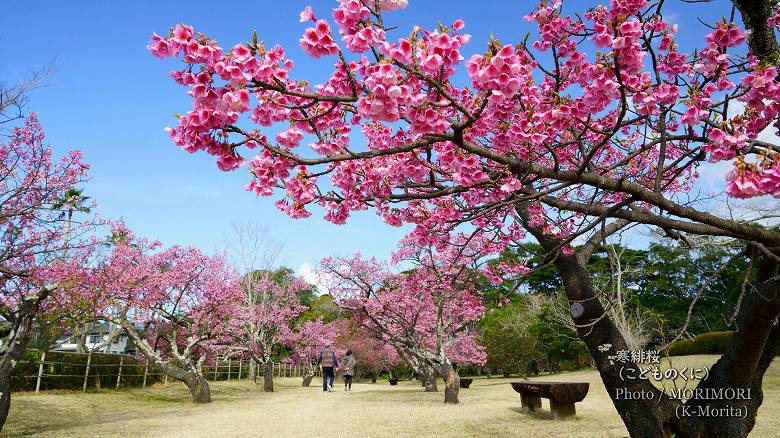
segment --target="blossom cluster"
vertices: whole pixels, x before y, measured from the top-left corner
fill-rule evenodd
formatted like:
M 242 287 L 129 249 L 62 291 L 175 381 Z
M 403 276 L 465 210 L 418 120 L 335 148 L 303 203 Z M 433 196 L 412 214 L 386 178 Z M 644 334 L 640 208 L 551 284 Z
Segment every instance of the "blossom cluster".
M 370 21 L 371 11 L 359 0 L 339 0 L 340 5 L 333 10 L 333 18 L 339 26 L 339 32 L 347 48 L 351 51 L 356 53 L 360 53 L 364 52 L 370 48 L 378 45 L 385 40 L 385 33 L 383 29 L 377 26 Z M 388 8 L 392 8 L 392 4 L 388 4 Z
M 267 50 L 262 42 L 242 43 L 224 52 L 214 41 L 185 25 L 174 26 L 167 36 L 153 35 L 149 48 L 156 57 L 182 57 L 188 66 L 171 74 L 191 95 L 193 106 L 169 132 L 175 144 L 188 152 L 204 151 L 216 157 L 219 168 L 230 171 L 245 165 L 253 176 L 246 189 L 263 196 L 281 194 L 276 206 L 293 218 L 306 218 L 319 208 L 327 221 L 343 225 L 354 211 L 373 209 L 388 225 L 412 224 L 411 237 L 419 244 L 436 244 L 457 225 L 467 223 L 507 247 L 524 238 L 523 225 L 563 239 L 585 228 L 595 215 L 568 211 L 560 205 L 611 207 L 632 199 L 624 190 L 604 182 L 619 181 L 666 196 L 691 190 L 703 162 L 733 161 L 734 167 L 725 180 L 726 193 L 737 198 L 779 194 L 777 149 L 756 140 L 766 130 L 777 132 L 780 95 L 777 66 L 762 63 L 746 50 L 748 33 L 733 22 L 721 20 L 708 29 L 698 49 L 685 52 L 677 42 L 678 30 L 647 0 L 611 0 L 580 15 L 565 14 L 562 1 L 543 1 L 524 18 L 538 30 L 530 40 L 511 45 L 491 38 L 484 52 L 463 57 L 471 42 L 462 19 L 435 29 L 416 27 L 404 37 L 390 39 L 385 12 L 407 7 L 406 1 L 338 0 L 330 17 L 320 17 L 308 6 L 299 18 L 310 25 L 299 42 L 306 55 L 315 58 L 333 55 L 331 74 L 321 84 L 291 78 L 293 63 L 279 46 Z M 516 207 L 523 197 L 544 193 L 543 202 L 526 203 L 527 221 L 521 220 Z M 467 87 L 452 79 L 461 70 L 470 78 Z M 241 151 L 257 149 L 245 162 Z M 245 127 L 243 114 L 252 122 Z
M 527 80 L 534 67 L 533 63 L 524 52 L 515 49 L 510 45 L 504 45 L 493 55 L 484 56 L 474 55 L 466 62 L 466 68 L 476 88 L 480 90 L 491 90 L 495 95 L 505 99 L 512 98 Z

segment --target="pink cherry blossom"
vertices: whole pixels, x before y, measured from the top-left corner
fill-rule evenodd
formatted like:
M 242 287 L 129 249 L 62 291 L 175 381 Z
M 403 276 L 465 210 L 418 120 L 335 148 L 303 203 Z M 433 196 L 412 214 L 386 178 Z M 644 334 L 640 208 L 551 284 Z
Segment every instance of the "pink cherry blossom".
M 733 135 L 726 132 L 718 128 L 715 128 L 710 131 L 710 137 L 711 143 L 705 145 L 702 149 L 709 153 L 708 161 L 713 163 L 724 160 L 730 160 L 734 158 L 739 150 L 744 146 L 748 138 L 743 132 Z
M 530 73 L 534 66 L 532 61 L 526 57 L 524 53 L 516 50 L 511 45 L 505 45 L 498 50 L 496 54 L 488 59 L 475 55 L 467 61 L 466 66 L 469 74 L 476 88 L 492 90 L 497 95 L 505 99 L 511 98 L 518 92 Z
M 780 198 L 780 160 L 775 160 L 773 163 L 768 165 L 768 168 L 762 171 L 760 177 L 759 186 L 762 193 L 768 194 L 773 196 L 776 198 Z
M 339 49 L 332 37 L 330 25 L 326 21 L 321 19 L 316 22 L 314 27 L 307 28 L 303 36 L 299 41 L 302 48 L 311 56 L 315 58 L 319 58 L 323 56 L 338 54 Z
M 172 378 L 183 381 L 190 388 L 194 403 L 210 403 L 210 391 L 200 368 L 221 343 L 220 337 L 226 334 L 230 315 L 234 313 L 239 298 L 238 279 L 234 270 L 228 266 L 223 256 L 209 256 L 196 249 L 174 246 L 163 249 L 159 243 L 137 237 L 122 224 L 115 224 L 107 241 L 110 252 L 92 250 L 89 262 L 71 266 L 69 293 L 61 304 L 71 312 L 76 312 L 85 302 L 91 302 L 95 320 L 110 322 L 122 327 L 145 359 Z
M 749 198 L 760 194 L 759 186 L 762 185 L 759 174 L 747 169 L 732 169 L 726 176 L 728 183 L 726 186 L 726 193 L 735 198 Z
M 481 364 L 485 361 L 485 349 L 475 342 L 475 332 L 467 326 L 484 315 L 484 307 L 478 292 L 473 287 L 470 271 L 462 269 L 462 263 L 468 263 L 491 246 L 485 242 L 468 242 L 463 235 L 448 242 L 440 242 L 441 248 L 420 246 L 410 238 L 406 238 L 393 258 L 394 262 L 411 261 L 416 269 L 399 275 L 392 274 L 386 265 L 374 259 L 364 259 L 359 253 L 351 257 L 334 259 L 328 258 L 321 262 L 322 277 L 330 279 L 329 289 L 342 307 L 355 315 L 365 329 L 394 346 L 402 356 L 409 356 L 435 369 L 440 363 Z
M 738 28 L 732 23 L 721 22 L 718 28 L 706 35 L 704 39 L 708 43 L 714 44 L 720 48 L 725 48 L 737 46 L 745 41 L 748 35 L 748 33 Z
M 704 110 L 695 106 L 690 106 L 680 118 L 680 121 L 686 124 L 691 125 L 695 125 L 699 123 L 703 119 L 707 116 L 707 111 Z
M 258 363 L 264 366 L 269 366 L 271 362 L 272 350 L 284 342 L 297 317 L 306 309 L 300 302 L 300 296 L 312 287 L 301 279 L 282 272 L 253 271 L 245 273 L 240 282 L 241 298 L 236 305 L 225 336 L 230 340 L 228 349 L 230 353 L 238 353 L 254 359 Z
M 375 5 L 382 11 L 392 11 L 398 9 L 405 9 L 408 5 L 408 0 L 376 0 Z
M 465 26 L 465 24 L 463 20 L 459 18 L 452 24 L 452 28 L 457 31 L 462 30 Z
M 353 52 L 361 53 L 383 42 L 385 38 L 384 31 L 369 22 L 370 10 L 358 0 L 339 0 L 340 6 L 334 9 L 333 14 L 333 18 L 339 26 L 339 32 L 348 49 Z
M 147 47 L 154 56 L 161 58 L 171 57 L 177 55 L 178 49 L 169 39 L 160 36 L 155 33 L 151 38 L 151 43 Z
M 772 16 L 768 19 L 767 23 L 771 26 L 776 27 L 774 28 L 780 29 L 780 7 L 776 7 L 773 12 Z
M 315 14 L 311 6 L 309 5 L 308 5 L 301 11 L 300 16 L 300 22 L 315 21 L 317 21 Z
M 290 128 L 281 132 L 276 135 L 276 139 L 280 144 L 291 148 L 296 147 L 300 144 L 300 142 L 303 137 L 303 132 L 299 129 L 295 127 Z
M 190 42 L 194 35 L 192 27 L 187 25 L 181 24 L 174 27 L 172 31 L 172 40 L 178 44 L 185 45 Z

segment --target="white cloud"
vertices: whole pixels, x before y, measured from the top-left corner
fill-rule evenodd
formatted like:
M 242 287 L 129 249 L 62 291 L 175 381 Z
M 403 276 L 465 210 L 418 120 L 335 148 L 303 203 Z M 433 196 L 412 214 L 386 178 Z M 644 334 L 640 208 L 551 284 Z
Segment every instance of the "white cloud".
M 305 262 L 297 268 L 297 274 L 307 282 L 317 286 L 317 295 L 323 295 L 329 293 L 328 282 L 325 274 L 318 273 L 310 263 Z

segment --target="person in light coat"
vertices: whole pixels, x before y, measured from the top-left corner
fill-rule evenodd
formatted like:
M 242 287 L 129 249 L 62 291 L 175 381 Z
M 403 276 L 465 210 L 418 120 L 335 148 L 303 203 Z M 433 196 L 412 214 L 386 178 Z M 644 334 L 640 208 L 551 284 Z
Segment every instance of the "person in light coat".
M 346 350 L 346 355 L 342 363 L 342 369 L 345 386 L 345 391 L 351 391 L 351 388 L 355 369 L 356 361 L 350 349 Z

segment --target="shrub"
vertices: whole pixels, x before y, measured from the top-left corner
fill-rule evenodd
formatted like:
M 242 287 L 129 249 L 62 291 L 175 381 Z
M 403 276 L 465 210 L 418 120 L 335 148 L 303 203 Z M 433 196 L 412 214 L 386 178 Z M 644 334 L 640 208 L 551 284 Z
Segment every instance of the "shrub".
M 692 339 L 686 339 L 677 341 L 671 344 L 668 348 L 668 354 L 671 356 L 678 356 L 702 354 L 723 354 L 728 343 L 733 335 L 733 331 L 720 331 L 718 332 L 710 332 L 701 334 L 696 336 Z
M 557 364 L 560 371 L 566 372 L 571 371 L 575 371 L 581 368 L 576 365 L 573 361 L 569 360 L 563 360 Z

